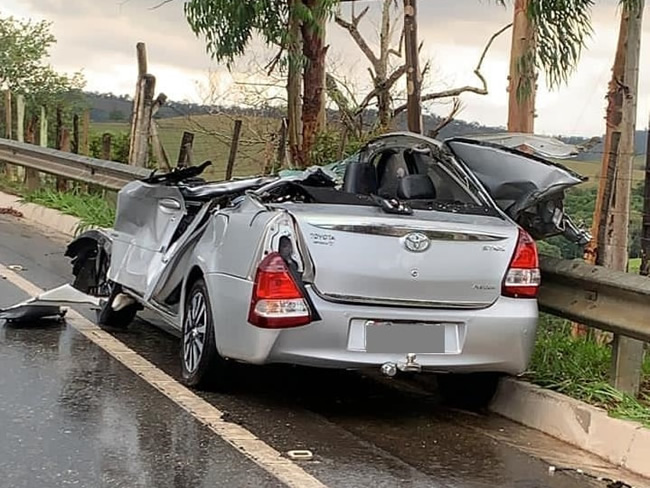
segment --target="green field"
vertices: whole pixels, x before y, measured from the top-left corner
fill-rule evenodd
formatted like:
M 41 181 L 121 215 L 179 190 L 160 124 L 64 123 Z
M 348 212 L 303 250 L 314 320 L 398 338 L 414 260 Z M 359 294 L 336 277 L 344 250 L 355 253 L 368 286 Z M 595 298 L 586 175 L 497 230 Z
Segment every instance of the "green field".
M 574 171 L 581 175 L 590 178 L 583 186 L 597 186 L 600 178 L 601 161 L 579 161 L 563 160 L 560 163 L 570 168 Z M 632 186 L 635 186 L 638 182 L 642 182 L 644 179 L 644 171 L 640 169 L 635 169 L 632 177 L 633 179 Z M 635 161 L 635 168 L 639 168 L 644 163 L 639 159 Z
M 641 258 L 633 258 L 628 261 L 629 270 L 628 268 L 628 273 L 638 274 L 639 272 L 640 267 L 641 263 Z
M 195 133 L 193 148 L 193 164 L 209 160 L 213 161 L 213 166 L 206 175 L 211 179 L 223 179 L 230 149 L 234 124 L 234 118 L 224 115 L 201 115 L 197 116 L 157 119 L 161 141 L 173 166 L 177 160 L 183 131 Z M 280 127 L 280 121 L 273 119 L 257 117 L 240 117 L 243 122 L 238 152 L 234 172 L 235 177 L 261 173 L 266 161 L 271 162 L 275 155 L 276 145 L 273 140 Z M 101 134 L 105 132 L 118 133 L 129 133 L 129 123 L 111 123 L 92 123 L 91 134 Z

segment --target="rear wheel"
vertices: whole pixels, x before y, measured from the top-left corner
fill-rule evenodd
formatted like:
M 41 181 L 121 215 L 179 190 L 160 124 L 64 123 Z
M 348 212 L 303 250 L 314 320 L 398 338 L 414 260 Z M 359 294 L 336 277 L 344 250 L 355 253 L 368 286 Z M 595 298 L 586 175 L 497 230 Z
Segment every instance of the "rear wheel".
M 438 388 L 444 402 L 451 406 L 475 410 L 487 407 L 496 392 L 500 379 L 503 375 L 499 373 L 473 373 L 469 374 L 440 374 L 437 378 Z
M 204 281 L 200 278 L 190 288 L 184 307 L 184 316 L 182 332 L 181 359 L 182 380 L 184 384 L 200 389 L 223 388 L 226 384 L 228 364 L 218 353 L 216 345 L 212 312 L 207 289 Z

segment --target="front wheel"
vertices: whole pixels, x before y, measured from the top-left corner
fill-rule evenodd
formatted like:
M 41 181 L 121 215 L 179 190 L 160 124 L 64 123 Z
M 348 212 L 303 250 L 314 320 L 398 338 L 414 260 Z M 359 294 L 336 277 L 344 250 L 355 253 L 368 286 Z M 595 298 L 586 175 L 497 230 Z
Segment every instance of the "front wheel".
M 451 406 L 474 410 L 486 408 L 494 396 L 498 387 L 499 382 L 503 375 L 498 373 L 472 373 L 470 374 L 441 374 L 437 376 L 438 389 L 444 402 Z
M 114 309 L 115 303 L 117 299 L 124 299 L 121 286 L 117 284 L 109 282 L 109 297 L 104 303 L 98 315 L 98 324 L 101 326 L 119 329 L 125 329 L 135 319 L 137 312 L 142 308 L 136 303 L 130 303 L 122 307 L 118 310 Z
M 184 315 L 182 331 L 181 362 L 182 382 L 188 386 L 200 389 L 215 388 L 221 388 L 225 386 L 226 382 L 228 364 L 219 354 L 216 346 L 213 317 L 208 292 L 204 281 L 200 278 L 191 286 L 184 305 Z

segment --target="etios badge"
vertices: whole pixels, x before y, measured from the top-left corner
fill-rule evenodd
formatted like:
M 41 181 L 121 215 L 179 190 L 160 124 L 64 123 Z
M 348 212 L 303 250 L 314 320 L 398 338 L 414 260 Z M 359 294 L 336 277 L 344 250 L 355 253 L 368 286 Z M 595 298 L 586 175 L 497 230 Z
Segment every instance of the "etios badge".
M 417 232 L 409 234 L 405 236 L 404 241 L 404 245 L 407 250 L 413 252 L 424 252 L 429 248 L 430 244 L 430 240 L 425 234 Z

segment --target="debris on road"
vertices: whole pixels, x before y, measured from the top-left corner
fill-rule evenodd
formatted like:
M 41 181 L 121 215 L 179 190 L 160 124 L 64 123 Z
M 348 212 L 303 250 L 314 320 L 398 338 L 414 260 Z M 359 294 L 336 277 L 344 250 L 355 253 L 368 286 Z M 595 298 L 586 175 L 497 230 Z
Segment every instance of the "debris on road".
M 292 450 L 287 452 L 288 457 L 293 460 L 308 461 L 312 460 L 313 458 L 313 454 L 311 451 L 307 450 Z
M 17 210 L 12 207 L 0 207 L 0 215 L 9 215 L 18 218 L 24 218 L 24 217 L 23 213 Z
M 12 271 L 17 272 L 27 271 L 25 270 L 27 269 L 23 266 L 18 264 L 14 264 L 12 265 L 8 265 L 7 268 Z

